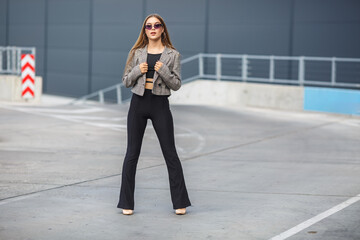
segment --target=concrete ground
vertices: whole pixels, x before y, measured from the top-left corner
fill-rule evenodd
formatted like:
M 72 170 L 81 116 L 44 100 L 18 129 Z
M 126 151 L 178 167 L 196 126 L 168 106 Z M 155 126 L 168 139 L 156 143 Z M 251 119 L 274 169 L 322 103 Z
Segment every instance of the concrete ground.
M 41 239 L 243 239 L 292 239 L 297 240 L 320 239 L 359 240 L 360 233 L 360 118 L 347 116 L 319 113 L 289 112 L 264 109 L 230 107 L 226 108 L 191 105 L 170 105 L 174 120 L 177 151 L 182 162 L 187 187 L 192 205 L 184 216 L 175 215 L 171 203 L 167 171 L 156 135 L 149 120 L 145 134 L 136 177 L 135 204 L 134 216 L 124 216 L 116 206 L 119 195 L 122 163 L 126 148 L 126 119 L 128 104 L 108 106 L 92 105 L 66 105 L 67 99 L 57 99 L 45 95 L 41 106 L 26 106 L 19 104 L 0 103 L 0 240 Z

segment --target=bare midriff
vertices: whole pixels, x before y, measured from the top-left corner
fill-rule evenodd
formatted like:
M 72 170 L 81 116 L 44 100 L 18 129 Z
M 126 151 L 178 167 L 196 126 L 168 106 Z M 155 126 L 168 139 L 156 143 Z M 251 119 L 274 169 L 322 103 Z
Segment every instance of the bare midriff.
M 153 87 L 153 78 L 146 78 L 145 87 L 145 89 L 152 89 Z

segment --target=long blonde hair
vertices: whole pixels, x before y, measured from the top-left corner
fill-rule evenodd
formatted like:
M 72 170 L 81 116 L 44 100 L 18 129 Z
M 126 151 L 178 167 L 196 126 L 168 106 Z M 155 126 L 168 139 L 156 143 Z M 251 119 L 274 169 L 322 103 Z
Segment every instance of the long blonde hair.
M 158 19 L 161 23 L 165 31 L 161 34 L 161 38 L 162 44 L 169 48 L 176 49 L 172 44 L 167 29 L 166 25 L 163 19 L 159 14 L 154 13 L 147 16 L 144 21 L 138 38 L 137 40 L 133 46 L 130 51 L 130 56 L 127 61 L 126 64 L 125 69 L 127 68 L 130 62 L 131 62 L 134 55 L 135 50 L 141 48 L 145 47 L 149 42 L 148 38 L 146 35 L 145 30 L 145 26 L 146 22 L 150 17 L 154 17 Z

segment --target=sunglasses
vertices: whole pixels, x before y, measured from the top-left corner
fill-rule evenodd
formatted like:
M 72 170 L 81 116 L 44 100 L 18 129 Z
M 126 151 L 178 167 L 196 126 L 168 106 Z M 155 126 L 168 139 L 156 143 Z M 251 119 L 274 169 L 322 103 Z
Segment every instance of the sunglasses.
M 156 23 L 155 25 L 154 23 L 154 28 L 157 29 L 158 29 L 163 25 L 160 23 Z M 150 30 L 152 29 L 152 25 L 151 24 L 147 24 L 146 26 L 145 24 L 145 29 Z

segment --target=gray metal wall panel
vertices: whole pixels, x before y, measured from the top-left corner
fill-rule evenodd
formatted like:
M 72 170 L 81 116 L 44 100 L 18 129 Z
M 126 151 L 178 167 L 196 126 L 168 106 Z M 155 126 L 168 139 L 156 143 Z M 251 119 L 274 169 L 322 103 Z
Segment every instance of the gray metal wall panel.
M 120 74 L 121 75 L 122 75 L 125 62 L 124 58 L 122 56 L 126 55 L 126 53 L 125 52 L 113 51 L 93 51 L 93 60 L 92 73 L 97 75 L 112 76 L 117 77 L 117 81 L 119 81 Z
M 298 55 L 350 57 L 360 57 L 360 30 L 359 26 L 360 22 L 360 1 L 352 0 L 337 1 L 335 0 L 321 0 L 317 1 L 305 0 L 295 1 L 294 30 L 293 54 Z
M 20 0 L 13 0 L 9 2 L 9 45 L 24 46 L 34 46 L 38 48 L 44 48 L 44 24 L 45 8 L 45 4 L 44 0 L 36 0 L 32 1 Z
M 360 1 L 358 0 L 301 0 L 295 0 L 295 16 L 294 21 L 298 23 L 312 23 L 316 22 L 327 23 L 342 23 L 355 22 L 360 23 L 360 13 L 359 15 L 360 7 Z
M 49 25 L 54 24 L 67 24 L 71 25 L 82 24 L 89 24 L 89 18 L 90 0 L 48 0 L 48 12 L 49 10 L 48 19 Z
M 114 51 L 127 51 L 127 53 L 136 41 L 140 31 L 140 26 L 130 26 L 122 24 L 118 24 L 114 25 L 98 25 L 94 26 L 93 31 L 93 50 Z
M 170 2 L 167 0 L 147 0 L 146 3 L 146 16 L 152 13 L 156 13 L 160 14 L 166 23 L 167 27 L 169 27 L 169 29 L 171 25 L 194 25 L 203 24 L 205 20 L 205 0 L 190 0 L 174 1 Z
M 44 76 L 44 47 L 37 47 L 36 50 L 36 75 L 40 76 Z
M 10 11 L 9 20 L 11 24 L 36 24 L 43 25 L 44 23 L 45 4 L 45 0 L 10 0 L 9 3 L 10 3 L 9 10 Z
M 52 72 L 52 71 L 48 73 L 48 78 L 52 80 L 52 81 L 48 81 L 49 93 L 54 94 L 68 96 L 79 96 L 87 94 L 87 83 L 88 79 L 87 75 L 79 75 L 69 74 L 65 72 L 60 73 Z M 63 83 L 65 82 L 66 84 Z M 70 82 L 71 84 L 68 83 Z
M 45 0 L 36 0 L 32 1 L 24 0 L 10 0 L 9 3 L 9 30 L 8 35 L 9 42 L 8 44 L 12 46 L 31 47 L 36 47 L 36 75 L 43 76 L 44 74 L 44 50 L 45 44 L 44 39 L 45 35 Z
M 62 73 L 82 75 L 87 77 L 88 73 L 88 66 L 89 52 L 85 50 L 65 49 L 48 49 L 48 62 L 47 67 L 48 73 L 54 72 L 55 73 Z M 63 84 L 66 85 L 73 82 L 73 79 L 63 79 Z M 67 86 L 71 88 L 71 83 Z
M 169 34 L 172 42 L 175 48 L 180 51 L 181 54 L 191 53 L 193 55 L 203 51 L 204 47 L 204 39 L 205 31 L 204 26 L 198 25 L 191 26 L 187 25 L 182 25 L 178 24 L 180 25 L 169 26 Z
M 185 54 L 193 55 L 204 51 L 205 37 L 205 13 L 206 9 L 205 7 L 206 1 L 204 0 L 192 1 L 194 0 L 175 1 L 170 4 L 168 0 L 148 0 L 146 6 L 146 16 L 152 13 L 157 13 L 161 15 L 166 23 L 171 40 L 176 49 L 184 55 Z
M 60 48 L 80 50 L 89 50 L 89 26 L 84 24 L 79 25 L 48 25 L 48 48 Z
M 5 0 L 0 0 L 0 46 L 2 46 L 6 45 L 6 30 L 7 12 L 6 14 L 7 8 L 7 1 Z
M 209 47 L 208 51 L 212 53 L 227 53 L 250 54 L 268 54 L 289 55 L 290 5 L 290 1 L 284 0 L 269 1 L 265 0 L 259 1 L 241 0 L 243 1 L 224 0 L 226 1 L 210 1 L 209 10 L 209 34 L 208 32 Z
M 224 0 L 220 1 L 216 0 L 209 0 L 209 21 L 210 25 L 244 25 L 242 24 L 248 25 L 259 24 L 263 25 L 283 23 L 288 23 L 290 16 L 290 10 L 291 1 L 287 0 L 255 0 Z
M 142 12 L 143 6 L 143 2 L 139 0 L 135 1 L 126 1 L 128 2 L 111 0 L 106 1 L 100 0 L 94 0 L 93 17 L 92 50 L 93 55 L 91 68 L 92 72 L 91 83 L 91 91 L 95 91 L 102 88 L 121 82 L 121 78 L 126 59 L 128 52 L 137 39 L 143 19 Z
M 142 15 L 141 11 L 142 7 L 142 1 L 131 1 L 127 2 L 111 1 L 99 1 L 94 0 L 93 34 L 93 50 L 107 50 L 128 51 L 132 47 L 138 36 L 142 22 Z
M 17 25 L 10 24 L 9 35 L 9 43 L 10 45 L 21 46 L 28 46 L 30 47 L 35 46 L 36 48 L 43 47 L 44 47 L 44 28 L 43 24 L 20 24 L 22 25 L 16 24 Z
M 140 27 L 143 21 L 142 16 L 142 8 L 143 8 L 141 0 L 129 1 L 109 0 L 103 1 L 105 0 L 94 0 L 94 16 L 93 20 L 95 25 L 98 24 L 110 24 L 115 26 L 119 26 L 119 24 L 130 26 L 132 25 Z
M 289 27 L 285 25 L 274 25 L 262 26 L 264 25 L 248 26 L 244 25 L 240 26 L 228 25 L 229 26 L 224 26 L 220 29 L 217 27 L 209 27 L 209 53 L 224 53 L 247 54 L 263 54 L 284 55 L 288 55 L 289 45 L 289 40 L 288 42 L 289 35 L 288 31 Z M 238 29 L 234 32 L 234 28 Z
M 6 44 L 6 26 L 2 25 L 0 25 L 0 46 L 5 46 Z
M 87 93 L 89 74 L 89 65 L 90 19 L 90 0 L 48 0 L 48 41 L 47 64 L 47 91 L 50 93 L 73 94 L 78 95 Z
M 316 56 L 339 57 L 360 57 L 360 31 L 359 24 L 350 23 L 352 24 L 320 23 L 315 23 L 311 24 L 297 24 L 294 30 L 294 47 L 293 54 L 296 55 Z
M 360 57 L 360 1 L 356 0 L 228 0 L 194 0 L 177 1 L 157 0 L 137 1 L 113 0 L 10 0 L 9 45 L 30 46 L 37 46 L 37 73 L 42 74 L 46 70 L 47 93 L 78 96 L 88 93 L 88 88 L 92 91 L 120 82 L 128 52 L 137 39 L 145 15 L 158 12 L 166 21 L 173 44 L 185 58 L 204 51 L 212 53 L 241 53 L 254 54 L 295 55 Z M 4 46 L 6 39 L 6 0 L 0 0 L 0 44 Z M 48 4 L 48 21 L 45 25 L 45 3 Z M 215 71 L 209 67 L 215 62 L 207 61 L 206 72 Z M 44 58 L 47 51 L 47 69 L 44 69 Z M 294 3 L 294 11 L 292 16 L 292 3 Z
M 113 85 L 121 82 L 122 77 L 126 59 L 128 52 L 124 52 L 116 51 L 112 52 L 108 51 L 94 51 L 93 54 L 92 77 L 92 83 L 93 91 Z

